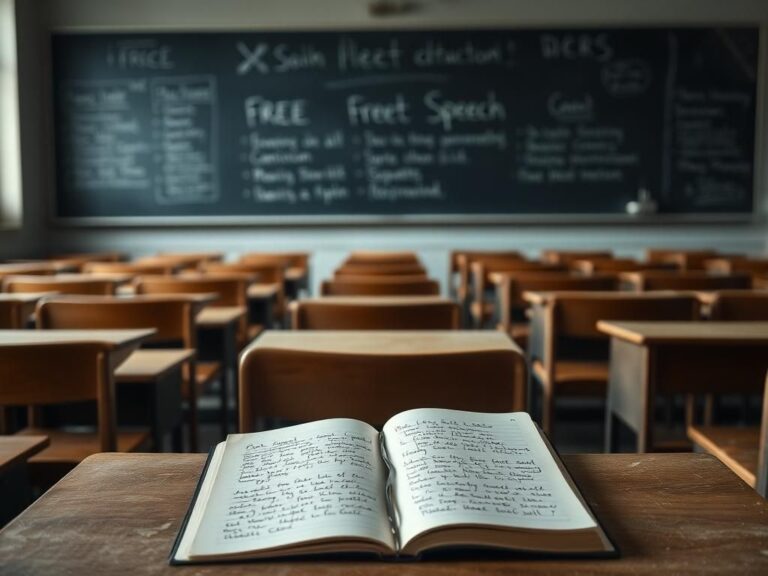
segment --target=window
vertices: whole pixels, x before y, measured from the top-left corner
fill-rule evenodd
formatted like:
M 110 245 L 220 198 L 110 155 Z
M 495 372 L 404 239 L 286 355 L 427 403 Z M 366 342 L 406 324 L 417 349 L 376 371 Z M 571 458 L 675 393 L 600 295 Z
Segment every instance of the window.
M 0 0 L 0 227 L 18 227 L 21 223 L 22 197 L 20 149 L 17 61 L 14 0 Z

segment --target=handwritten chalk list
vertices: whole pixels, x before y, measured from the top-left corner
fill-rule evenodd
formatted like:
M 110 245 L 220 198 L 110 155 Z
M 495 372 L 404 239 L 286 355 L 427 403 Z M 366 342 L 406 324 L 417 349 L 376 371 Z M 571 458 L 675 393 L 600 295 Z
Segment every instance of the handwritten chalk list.
M 307 217 L 404 216 L 457 217 L 552 214 L 621 214 L 642 188 L 649 191 L 663 213 L 750 213 L 753 205 L 758 29 L 738 28 L 416 31 L 386 31 L 55 34 L 53 40 L 57 166 L 56 216 L 63 218 L 146 217 Z

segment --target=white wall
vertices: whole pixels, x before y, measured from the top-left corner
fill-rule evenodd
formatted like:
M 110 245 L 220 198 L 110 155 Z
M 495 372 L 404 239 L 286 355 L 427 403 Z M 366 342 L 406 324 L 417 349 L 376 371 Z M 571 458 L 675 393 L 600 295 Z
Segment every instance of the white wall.
M 402 17 L 370 18 L 364 0 L 50 0 L 35 2 L 40 27 L 79 29 L 232 29 L 422 27 L 522 26 L 537 25 L 606 25 L 711 23 L 761 23 L 768 30 L 768 0 L 563 0 L 426 0 L 418 2 L 420 9 Z M 118 229 L 46 228 L 46 241 L 51 250 L 119 249 L 138 254 L 164 249 L 187 250 L 220 248 L 232 254 L 248 250 L 310 249 L 315 253 L 314 280 L 325 277 L 346 252 L 354 248 L 415 249 L 421 252 L 431 273 L 443 280 L 450 248 L 515 248 L 535 253 L 546 247 L 589 247 L 612 248 L 623 254 L 637 254 L 646 246 L 714 246 L 726 251 L 768 252 L 768 228 L 763 221 L 753 224 L 725 225 L 700 225 L 684 224 L 575 226 L 522 224 L 504 226 L 312 227 L 262 227 L 155 229 Z M 34 183 L 25 181 L 26 199 L 48 202 Z M 768 214 L 768 195 L 764 178 L 758 192 L 762 214 Z M 46 106 L 41 107 L 49 125 L 39 148 L 45 151 L 51 139 L 50 120 Z M 36 117 L 22 110 L 22 129 L 36 128 Z M 38 174 L 52 175 L 50 163 L 40 161 Z M 764 147 L 760 163 L 763 173 L 768 165 L 768 150 Z M 35 88 L 35 82 L 27 82 L 21 89 L 27 94 Z M 764 82 L 768 80 L 768 68 L 764 59 L 761 75 Z M 768 119 L 764 119 L 762 133 L 768 132 Z M 52 189 L 50 177 L 45 187 Z

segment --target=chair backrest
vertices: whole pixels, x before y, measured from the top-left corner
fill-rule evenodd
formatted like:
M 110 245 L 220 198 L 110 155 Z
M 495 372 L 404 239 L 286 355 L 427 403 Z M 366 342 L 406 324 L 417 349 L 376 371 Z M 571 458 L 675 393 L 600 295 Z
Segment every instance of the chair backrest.
M 203 274 L 211 276 L 226 276 L 234 274 L 249 274 L 253 276 L 258 283 L 273 283 L 282 286 L 284 283 L 284 267 L 282 263 L 269 262 L 253 263 L 247 263 L 240 262 L 236 263 L 205 263 L 202 268 Z
M 322 282 L 321 287 L 321 295 L 326 296 L 395 296 L 438 295 L 440 290 L 439 284 L 435 281 L 421 276 L 416 277 L 408 276 L 399 277 L 375 276 L 342 277 Z
M 163 276 L 144 276 L 137 279 L 134 283 L 137 294 L 205 294 L 213 293 L 217 294 L 217 299 L 208 305 L 213 306 L 248 306 L 247 292 L 250 281 L 247 276 L 242 275 L 236 276 L 182 276 L 173 277 Z
M 597 330 L 597 324 L 599 320 L 676 321 L 698 320 L 700 307 L 699 300 L 692 295 L 664 294 L 638 294 L 614 292 L 568 293 L 560 292 L 551 295 L 551 307 L 553 334 L 555 338 L 561 337 L 599 339 L 607 340 L 608 336 Z
M 371 265 L 420 264 L 419 256 L 414 252 L 410 251 L 354 251 L 344 260 L 344 265 Z
M 640 262 L 630 259 L 603 258 L 605 259 L 591 259 L 575 260 L 570 263 L 570 268 L 579 273 L 586 275 L 591 275 L 597 273 L 610 273 L 647 270 L 652 269 L 659 269 L 663 264 Z
M 0 329 L 23 329 L 26 324 L 26 320 L 23 316 L 24 305 L 22 302 L 10 299 L 0 299 Z
M 575 276 L 568 273 L 534 272 L 514 272 L 505 274 L 505 281 L 497 288 L 500 292 L 498 300 L 501 306 L 499 313 L 500 324 L 508 329 L 514 315 L 527 306 L 522 296 L 524 292 L 529 291 L 549 292 L 554 291 L 612 291 L 618 288 L 617 277 L 610 275 Z
M 303 252 L 251 252 L 243 254 L 239 259 L 239 262 L 245 264 L 279 264 L 288 267 L 295 267 L 305 269 L 308 267 L 309 253 Z
M 646 251 L 646 261 L 654 263 L 670 263 L 675 265 L 682 270 L 703 270 L 706 261 L 718 257 L 718 251 L 709 249 L 703 250 L 658 249 L 650 249 Z
M 49 329 L 123 329 L 154 328 L 158 331 L 149 342 L 162 345 L 173 344 L 192 349 L 196 348 L 196 330 L 194 320 L 196 305 L 191 299 L 183 296 L 172 296 L 152 295 L 127 298 L 88 296 L 55 297 L 43 300 L 37 305 L 36 320 L 38 328 Z
M 559 264 L 567 266 L 572 262 L 576 260 L 593 259 L 609 259 L 613 258 L 613 253 L 609 250 L 543 250 L 540 258 L 542 262 L 554 264 Z
M 736 289 L 751 289 L 752 281 L 751 276 L 744 274 L 718 275 L 712 275 L 702 271 L 693 271 L 645 271 L 634 274 L 630 273 L 635 280 L 634 288 L 644 291 L 673 290 L 698 290 L 702 291 Z
M 768 292 L 727 291 L 723 291 L 716 294 L 710 306 L 709 316 L 711 320 L 720 321 L 768 321 Z
M 11 263 L 9 264 L 0 264 L 0 279 L 10 276 L 17 275 L 54 275 L 57 271 L 55 266 L 51 263 L 32 264 L 30 263 Z
M 426 270 L 420 263 L 381 263 L 369 264 L 357 263 L 355 264 L 346 264 L 335 270 L 334 276 L 338 278 L 346 276 L 359 276 L 363 275 L 380 276 L 419 275 L 426 275 Z
M 727 273 L 740 272 L 754 274 L 768 273 L 768 259 L 727 258 L 717 258 L 719 259 L 708 260 L 704 263 L 707 271 L 717 273 Z
M 360 348 L 360 342 L 371 343 L 371 333 L 353 332 L 331 333 L 291 332 L 284 335 L 303 338 L 314 333 L 313 342 L 319 342 L 319 346 L 272 345 L 268 334 L 256 341 L 240 358 L 240 432 L 254 430 L 257 417 L 276 417 L 294 421 L 306 421 L 337 417 L 355 418 L 380 426 L 396 413 L 412 408 L 433 407 L 489 412 L 513 411 L 516 388 L 524 384 L 515 379 L 522 357 L 510 340 L 508 345 L 478 349 L 436 351 L 423 344 L 430 333 L 407 332 L 389 332 L 384 342 L 375 345 L 369 350 Z M 350 346 L 338 345 L 340 334 L 350 342 Z M 447 332 L 438 337 L 459 332 Z
M 113 451 L 117 449 L 116 438 L 113 367 L 108 364 L 107 344 L 95 342 L 71 343 L 51 344 L 0 344 L 0 406 L 36 406 L 91 401 L 97 401 L 98 427 L 101 451 Z
M 57 277 L 41 276 L 26 277 L 20 276 L 12 276 L 4 279 L 2 283 L 4 292 L 17 293 L 53 292 L 60 294 L 87 295 L 114 295 L 116 291 L 116 283 L 110 280 L 85 277 L 81 279 L 58 279 Z
M 178 270 L 179 266 L 177 263 L 169 262 L 150 262 L 146 261 L 142 263 L 136 262 L 88 262 L 83 264 L 83 272 L 97 274 L 145 274 L 172 275 Z
M 520 252 L 515 250 L 493 251 L 461 250 L 451 251 L 449 257 L 449 270 L 452 274 L 459 272 L 460 266 L 460 262 L 462 258 L 470 262 L 476 259 L 489 258 L 510 259 L 526 260 L 526 257 Z
M 350 298 L 325 298 L 292 302 L 291 308 L 293 329 L 301 330 L 454 330 L 459 328 L 460 317 L 458 304 L 447 299 L 392 297 L 369 298 L 352 297 Z

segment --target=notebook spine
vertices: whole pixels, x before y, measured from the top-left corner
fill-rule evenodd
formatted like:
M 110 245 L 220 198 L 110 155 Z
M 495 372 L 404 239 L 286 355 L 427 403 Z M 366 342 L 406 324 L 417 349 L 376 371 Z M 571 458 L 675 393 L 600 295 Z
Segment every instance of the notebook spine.
M 400 516 L 396 500 L 394 489 L 394 484 L 395 470 L 390 460 L 386 447 L 384 432 L 382 430 L 379 434 L 380 450 L 383 461 L 388 469 L 385 490 L 385 496 L 387 509 L 387 513 L 391 531 L 395 541 L 396 550 L 398 554 L 401 549 L 400 533 L 399 529 L 400 523 Z

